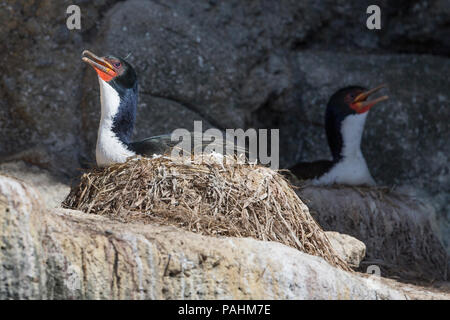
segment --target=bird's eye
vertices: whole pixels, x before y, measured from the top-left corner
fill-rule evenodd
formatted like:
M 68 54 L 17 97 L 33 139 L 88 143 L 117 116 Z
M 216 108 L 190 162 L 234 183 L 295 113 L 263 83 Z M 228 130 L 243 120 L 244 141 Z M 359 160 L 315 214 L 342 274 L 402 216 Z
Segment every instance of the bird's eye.
M 120 62 L 116 62 L 112 65 L 114 65 L 114 67 L 118 68 L 122 65 L 121 64 Z

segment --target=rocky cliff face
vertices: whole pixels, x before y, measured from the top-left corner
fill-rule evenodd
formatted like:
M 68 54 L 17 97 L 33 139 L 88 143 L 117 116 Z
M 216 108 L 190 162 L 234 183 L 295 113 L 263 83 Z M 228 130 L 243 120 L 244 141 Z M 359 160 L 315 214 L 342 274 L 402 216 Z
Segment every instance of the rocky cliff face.
M 381 184 L 413 186 L 420 197 L 426 197 L 437 209 L 443 226 L 448 223 L 449 183 L 449 100 L 450 47 L 449 36 L 450 7 L 447 1 L 381 1 L 382 30 L 370 31 L 365 28 L 367 1 L 350 4 L 346 1 L 297 1 L 278 3 L 271 1 L 184 2 L 172 1 L 159 2 L 143 0 L 80 2 L 83 29 L 70 31 L 65 26 L 66 9 L 73 1 L 16 1 L 0 3 L 0 99 L 0 158 L 17 157 L 72 178 L 78 167 L 92 165 L 99 112 L 99 101 L 96 76 L 81 63 L 81 50 L 88 48 L 103 54 L 131 55 L 129 59 L 139 72 L 141 93 L 136 138 L 165 133 L 180 127 L 191 129 L 195 120 L 203 120 L 203 128 L 281 128 L 281 166 L 286 167 L 298 161 L 329 157 L 323 130 L 324 104 L 336 88 L 351 84 L 374 85 L 384 82 L 388 84 L 391 99 L 374 109 L 369 117 L 363 141 L 363 149 L 374 177 Z
M 35 189 L 13 178 L 0 176 L 0 239 L 2 246 L 0 253 L 0 299 L 409 299 L 420 298 L 449 299 L 448 295 L 429 292 L 413 286 L 395 285 L 377 277 L 369 277 L 336 269 L 320 258 L 308 255 L 275 242 L 266 242 L 249 239 L 205 237 L 171 227 L 121 223 L 97 216 L 84 214 L 78 211 L 47 209 Z

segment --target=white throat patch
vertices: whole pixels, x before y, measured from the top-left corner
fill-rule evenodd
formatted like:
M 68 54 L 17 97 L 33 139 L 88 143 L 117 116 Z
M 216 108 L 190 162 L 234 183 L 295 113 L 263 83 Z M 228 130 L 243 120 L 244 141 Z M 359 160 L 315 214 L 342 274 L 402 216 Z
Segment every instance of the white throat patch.
M 368 112 L 362 114 L 348 115 L 342 122 L 341 130 L 343 142 L 342 153 L 342 159 L 328 172 L 322 176 L 313 180 L 312 183 L 316 185 L 346 184 L 349 185 L 374 185 L 376 184 L 370 173 L 360 147 L 364 126 L 368 113 Z
M 136 154 L 129 150 L 118 138 L 112 130 L 114 116 L 117 114 L 120 103 L 120 98 L 117 92 L 105 81 L 99 77 L 101 108 L 101 117 L 98 132 L 96 151 L 96 161 L 98 166 L 103 167 L 115 163 L 121 163 L 126 161 L 128 157 L 134 156 Z

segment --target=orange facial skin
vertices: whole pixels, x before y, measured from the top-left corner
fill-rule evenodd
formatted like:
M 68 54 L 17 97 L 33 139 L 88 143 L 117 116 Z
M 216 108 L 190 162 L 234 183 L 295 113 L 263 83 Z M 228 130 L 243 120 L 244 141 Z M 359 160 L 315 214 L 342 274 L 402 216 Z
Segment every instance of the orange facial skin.
M 108 82 L 115 78 L 119 73 L 120 69 L 114 66 L 114 61 L 109 61 L 109 59 L 105 57 L 99 57 L 86 49 L 82 54 L 82 60 L 92 66 L 102 80 Z M 119 66 L 120 68 L 120 63 Z
M 350 108 L 354 109 L 359 115 L 368 111 L 376 104 L 380 102 L 384 101 L 388 99 L 388 96 L 385 95 L 381 97 L 371 100 L 367 101 L 367 98 L 372 94 L 378 91 L 384 87 L 385 87 L 385 85 L 381 85 L 373 89 L 361 93 L 355 98 L 353 100 L 350 104 Z

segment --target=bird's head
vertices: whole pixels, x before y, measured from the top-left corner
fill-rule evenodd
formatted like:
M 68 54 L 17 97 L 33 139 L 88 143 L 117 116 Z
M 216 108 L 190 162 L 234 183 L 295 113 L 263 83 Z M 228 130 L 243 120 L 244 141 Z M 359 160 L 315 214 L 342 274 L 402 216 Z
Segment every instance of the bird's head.
M 336 112 L 344 115 L 355 114 L 362 114 L 367 112 L 376 104 L 383 101 L 387 100 L 388 96 L 385 95 L 374 99 L 368 100 L 369 96 L 375 93 L 384 87 L 384 84 L 377 87 L 369 90 L 362 87 L 356 86 L 351 86 L 343 88 L 339 90 L 333 94 L 329 101 L 328 106 L 337 109 Z
M 344 151 L 350 154 L 354 153 L 353 151 L 359 149 L 361 139 L 365 121 L 368 111 L 376 104 L 387 99 L 387 95 L 368 100 L 370 96 L 384 87 L 384 84 L 369 90 L 359 86 L 351 86 L 340 89 L 332 95 L 328 103 L 325 115 L 325 121 L 328 143 L 332 152 L 334 160 L 337 161 L 342 157 Z
M 137 76 L 135 71 L 131 65 L 124 59 L 109 55 L 109 56 L 100 57 L 89 51 L 85 50 L 82 54 L 82 60 L 94 68 L 100 78 L 110 84 L 111 86 L 116 87 L 118 86 L 124 89 L 133 88 L 137 81 Z

